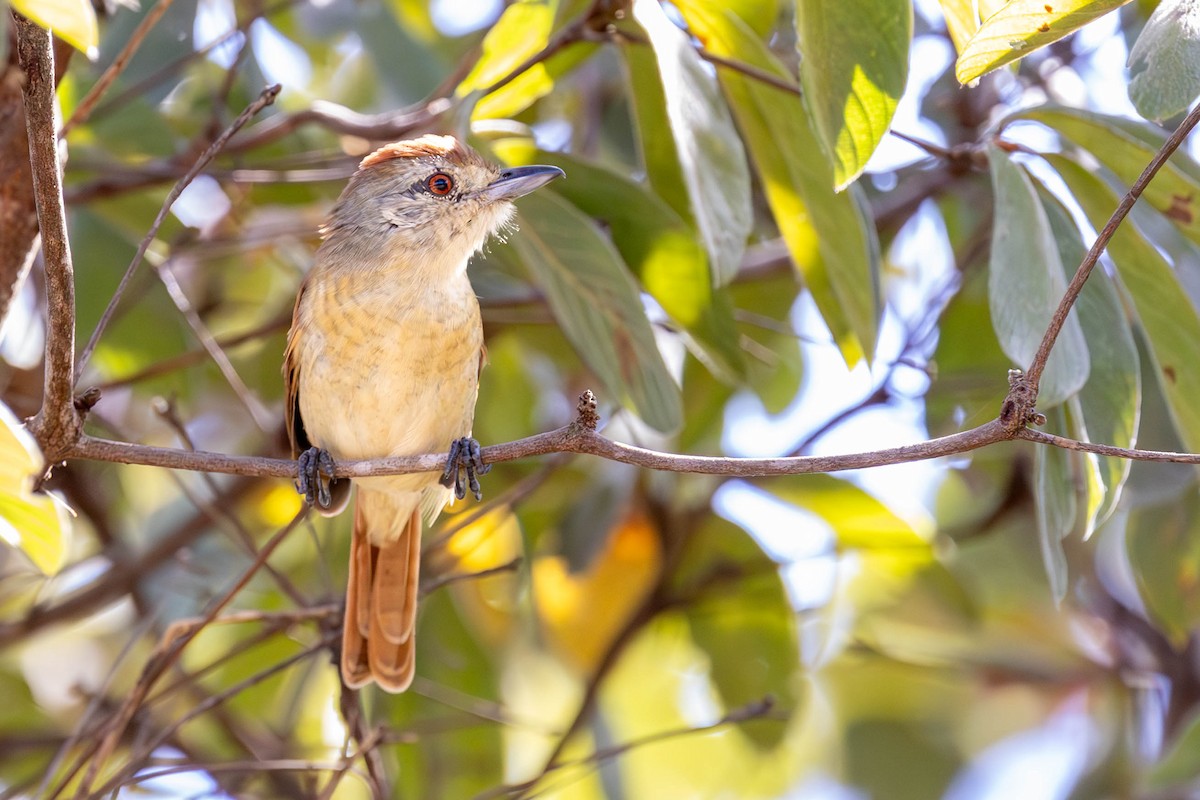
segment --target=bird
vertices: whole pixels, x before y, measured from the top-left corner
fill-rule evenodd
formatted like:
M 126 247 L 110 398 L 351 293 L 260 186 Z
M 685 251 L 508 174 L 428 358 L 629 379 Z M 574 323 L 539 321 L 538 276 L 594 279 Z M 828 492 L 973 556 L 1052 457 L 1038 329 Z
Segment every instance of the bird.
M 350 499 L 350 481 L 333 478 L 336 461 L 448 452 L 446 472 L 357 478 L 340 663 L 343 683 L 356 690 L 373 682 L 393 694 L 408 689 L 414 676 L 415 632 L 422 526 L 433 522 L 453 496 L 463 499 L 467 486 L 480 499 L 478 475 L 486 471 L 477 441 L 471 438 L 479 375 L 486 357 L 479 304 L 466 272 L 469 260 L 490 238 L 512 226 L 515 199 L 564 175 L 554 166 L 500 167 L 453 136 L 428 135 L 388 144 L 363 157 L 320 230 L 322 241 L 297 296 L 284 354 L 285 420 L 294 459 L 298 459 L 298 488 L 323 515 L 340 514 Z

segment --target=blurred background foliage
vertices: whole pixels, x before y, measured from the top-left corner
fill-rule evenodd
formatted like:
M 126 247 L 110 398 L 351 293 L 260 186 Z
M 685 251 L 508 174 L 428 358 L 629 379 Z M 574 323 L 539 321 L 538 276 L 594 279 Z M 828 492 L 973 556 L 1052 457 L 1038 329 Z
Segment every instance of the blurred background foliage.
M 1026 365 L 1084 248 L 1165 138 L 1164 128 L 1200 92 L 1193 3 L 855 0 L 519 0 L 173 0 L 101 7 L 97 27 L 87 3 L 10 2 L 79 48 L 58 88 L 66 120 L 151 12 L 163 11 L 99 105 L 67 135 L 66 188 L 81 340 L 87 340 L 171 186 L 265 84 L 282 83 L 279 100 L 232 140 L 172 208 L 79 383 L 103 389 L 88 428 L 115 439 L 236 454 L 283 454 L 280 361 L 295 291 L 312 258 L 319 224 L 360 157 L 380 142 L 428 131 L 458 133 L 502 163 L 557 163 L 569 179 L 521 201 L 519 227 L 472 263 L 489 349 L 474 434 L 485 444 L 517 439 L 571 421 L 579 391 L 596 390 L 607 436 L 662 450 L 713 455 L 823 454 L 873 449 L 963 430 L 997 414 L 1010 367 Z M 456 505 L 426 537 L 417 680 L 405 696 L 344 692 L 332 661 L 350 518 L 302 520 L 214 624 L 204 626 L 105 749 L 99 747 L 171 624 L 198 616 L 253 563 L 255 550 L 301 510 L 288 482 L 76 461 L 55 470 L 50 484 L 72 515 L 28 488 L 42 461 L 15 421 L 38 410 L 44 285 L 36 268 L 7 312 L 0 349 L 3 396 L 0 576 L 0 797 L 102 797 L 1020 798 L 1185 797 L 1200 791 L 1200 498 L 1193 469 L 1006 444 L 935 463 L 759 480 L 649 472 L 566 454 L 494 467 L 483 504 Z M 1078 439 L 1157 449 L 1200 450 L 1200 165 L 1181 150 L 1119 232 L 1065 327 L 1042 383 L 1049 430 Z

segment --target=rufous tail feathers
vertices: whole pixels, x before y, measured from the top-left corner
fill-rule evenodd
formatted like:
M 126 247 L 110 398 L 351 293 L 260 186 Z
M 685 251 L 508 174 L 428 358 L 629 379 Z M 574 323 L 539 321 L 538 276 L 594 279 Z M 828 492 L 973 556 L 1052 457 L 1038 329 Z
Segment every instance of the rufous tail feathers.
M 419 509 L 415 508 L 401 521 L 389 506 L 387 495 L 369 495 L 361 490 L 356 501 L 350 555 L 342 649 L 342 677 L 347 686 L 358 689 L 374 680 L 386 691 L 398 693 L 408 689 L 414 674 L 416 605 L 419 582 L 421 519 Z M 404 525 L 398 536 L 371 534 L 373 524 Z

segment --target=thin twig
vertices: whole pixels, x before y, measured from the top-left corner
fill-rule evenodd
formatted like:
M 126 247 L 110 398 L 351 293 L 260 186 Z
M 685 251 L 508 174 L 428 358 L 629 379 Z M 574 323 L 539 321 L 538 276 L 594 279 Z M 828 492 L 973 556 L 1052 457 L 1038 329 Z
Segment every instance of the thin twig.
M 1036 397 L 1041 375 L 1056 339 L 1087 279 L 1113 236 L 1153 178 L 1200 121 L 1200 103 L 1188 115 L 1166 141 L 1130 188 L 1097 237 L 1076 271 L 1052 317 L 1033 360 L 1025 371 L 1023 383 L 1032 396 L 1028 410 L 1032 410 L 1032 402 Z M 1026 423 L 1023 418 L 1018 424 Z
M 160 0 L 146 14 L 138 25 L 121 51 L 77 106 L 70 119 L 66 121 L 59 133 L 60 137 L 66 137 L 72 129 L 86 121 L 103 95 L 124 70 L 150 31 L 172 4 L 175 0 Z
M 81 429 L 80 417 L 73 404 L 73 389 L 75 330 L 75 301 L 74 278 L 61 184 L 61 166 L 55 124 L 55 101 L 54 58 L 51 32 L 13 14 L 17 35 L 18 62 L 25 75 L 23 94 L 32 174 L 45 267 L 48 316 L 45 356 L 44 394 L 41 409 L 29 425 L 51 465 L 59 459 L 59 454 L 77 438 Z
M 174 203 L 192 181 L 223 148 L 228 140 L 254 116 L 275 101 L 281 89 L 279 83 L 264 89 L 256 100 L 246 107 L 234 121 L 205 151 L 182 178 L 177 182 L 168 195 L 150 228 L 140 244 L 131 263 L 127 268 L 86 345 L 80 354 L 74 377 L 76 381 L 86 365 L 101 335 L 111 319 L 116 308 L 136 270 Z

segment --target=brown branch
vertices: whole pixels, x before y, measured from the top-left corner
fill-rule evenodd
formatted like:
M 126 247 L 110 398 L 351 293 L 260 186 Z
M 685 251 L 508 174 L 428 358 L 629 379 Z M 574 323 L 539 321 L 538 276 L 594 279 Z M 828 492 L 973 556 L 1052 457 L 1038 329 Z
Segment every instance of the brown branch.
M 973 429 L 927 441 L 881 450 L 842 455 L 769 458 L 738 458 L 673 454 L 620 443 L 573 423 L 557 429 L 511 442 L 483 447 L 482 454 L 486 463 L 496 463 L 561 452 L 588 454 L 639 467 L 665 471 L 745 477 L 759 477 L 841 471 L 930 459 L 966 452 L 1013 437 L 996 419 Z M 240 456 L 139 445 L 85 436 L 68 452 L 67 457 L 262 477 L 296 477 L 296 464 L 292 460 L 252 456 Z M 441 471 L 445 464 L 445 453 L 339 462 L 334 473 L 338 477 L 353 478 Z
M 209 146 L 188 171 L 175 185 L 167 196 L 154 221 L 139 246 L 132 261 L 127 268 L 86 345 L 80 354 L 77 368 L 72 374 L 75 380 L 85 367 L 101 335 L 111 319 L 138 266 L 167 216 L 173 204 L 192 181 L 223 148 L 230 138 L 261 110 L 273 103 L 281 90 L 281 85 L 275 84 L 264 89 L 256 100 L 246 107 L 228 128 Z
M 73 403 L 75 314 L 74 279 L 61 184 L 61 168 L 55 124 L 55 77 L 52 37 L 50 32 L 14 14 L 17 37 L 18 64 L 26 76 L 23 91 L 30 161 L 45 267 L 48 301 L 43 406 L 29 425 L 49 463 L 54 464 L 81 432 L 81 421 Z
M 175 0 L 160 0 L 146 14 L 130 36 L 129 40 L 109 66 L 80 102 L 70 118 L 63 126 L 59 135 L 65 138 L 72 129 L 86 121 L 103 95 L 125 69 L 149 32 L 170 7 Z
M 1130 188 L 1097 237 L 1077 269 L 1052 317 L 1034 358 L 1022 377 L 1015 382 L 1005 402 L 1002 419 L 1011 426 L 1024 426 L 1029 421 L 1037 396 L 1040 379 L 1056 339 L 1085 283 L 1108 244 L 1150 182 L 1200 121 L 1200 104 L 1188 115 L 1166 141 Z

